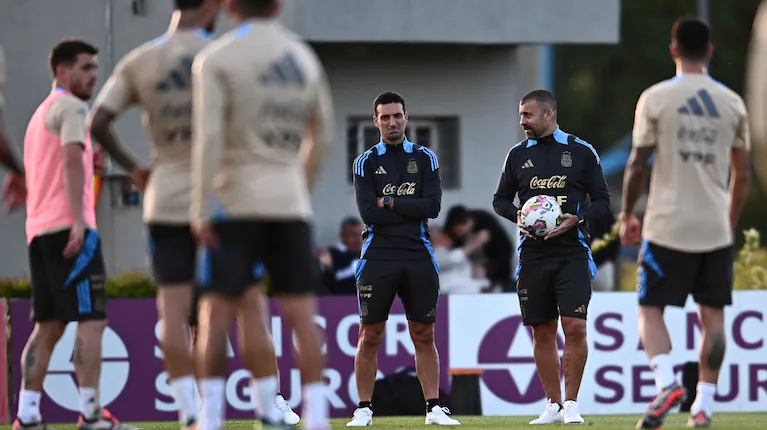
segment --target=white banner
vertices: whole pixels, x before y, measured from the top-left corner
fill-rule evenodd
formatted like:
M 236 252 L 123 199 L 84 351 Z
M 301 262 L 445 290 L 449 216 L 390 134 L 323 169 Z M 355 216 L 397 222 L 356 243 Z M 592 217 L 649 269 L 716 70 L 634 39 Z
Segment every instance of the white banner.
M 484 416 L 536 415 L 542 411 L 546 401 L 534 364 L 531 332 L 522 326 L 518 300 L 515 294 L 481 294 L 477 295 L 452 295 L 448 301 L 450 368 L 484 368 L 485 372 L 480 386 Z M 578 400 L 583 415 L 642 413 L 655 393 L 654 377 L 640 344 L 637 325 L 638 304 L 636 294 L 621 292 L 601 293 L 595 291 L 588 312 L 588 330 L 589 356 Z M 714 412 L 763 411 L 767 400 L 767 322 L 765 316 L 767 305 L 767 291 L 739 291 L 734 294 L 734 304 L 726 309 L 727 350 L 719 381 Z M 681 381 L 681 367 L 685 362 L 696 361 L 700 336 L 695 305 L 690 298 L 684 308 L 667 308 L 665 318 L 672 340 L 671 359 L 677 366 L 677 376 Z M 564 337 L 560 326 L 559 335 L 560 355 L 563 349 Z

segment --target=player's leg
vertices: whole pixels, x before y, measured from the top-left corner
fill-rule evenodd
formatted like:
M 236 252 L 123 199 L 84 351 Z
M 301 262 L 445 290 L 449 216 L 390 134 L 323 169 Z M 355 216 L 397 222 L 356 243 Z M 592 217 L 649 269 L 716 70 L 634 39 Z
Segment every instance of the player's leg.
M 279 378 L 277 370 L 277 362 L 272 339 L 269 333 L 269 314 L 266 298 L 260 284 L 264 274 L 264 266 L 261 262 L 262 255 L 272 249 L 266 244 L 268 227 L 264 223 L 254 222 L 242 222 L 218 226 L 222 243 L 234 243 L 242 240 L 243 235 L 249 238 L 248 273 L 241 278 L 230 280 L 231 290 L 237 297 L 237 316 L 239 327 L 239 345 L 242 358 L 253 377 L 251 384 L 255 399 L 255 414 L 265 425 L 274 426 L 282 425 L 286 421 L 296 425 L 300 419 L 290 408 L 279 394 Z
M 277 357 L 274 353 L 274 339 L 270 337 L 270 341 L 272 344 L 272 360 L 274 361 L 277 372 L 277 393 L 275 397 L 275 405 L 282 415 L 282 420 L 286 425 L 295 426 L 300 422 L 300 416 L 293 411 L 286 399 L 280 393 L 281 381 Z M 254 285 L 260 285 L 263 279 L 265 272 L 263 263 L 258 262 L 255 266 L 253 271 L 254 279 Z M 269 316 L 268 307 L 262 312 L 267 325 L 267 329 L 271 332 L 271 321 Z
M 275 400 L 278 390 L 277 368 L 272 340 L 269 334 L 267 326 L 268 309 L 266 299 L 260 286 L 251 283 L 238 300 L 237 307 L 238 335 L 238 346 L 244 365 L 252 373 L 251 387 L 257 409 L 256 415 L 265 423 L 273 425 L 283 422 L 283 415 L 277 407 Z
M 523 324 L 533 328 L 533 352 L 535 364 L 545 393 L 548 399 L 544 412 L 529 424 L 549 424 L 562 422 L 562 400 L 560 374 L 560 359 L 557 345 L 558 313 L 552 273 L 552 266 L 547 264 L 528 264 L 520 266 L 518 275 L 517 290 Z
M 158 317 L 161 323 L 160 344 L 163 351 L 165 365 L 170 381 L 170 390 L 179 408 L 179 421 L 186 427 L 192 427 L 197 421 L 197 411 L 194 393 L 195 389 L 192 356 L 185 326 L 189 318 L 194 291 L 195 268 L 197 247 L 189 226 L 148 225 L 151 243 L 152 263 L 154 279 L 157 284 L 157 303 Z
M 194 389 L 193 393 L 195 404 L 195 410 L 199 412 L 202 406 L 202 402 L 197 383 L 199 376 L 197 372 L 198 368 L 196 361 L 195 349 L 198 336 L 198 310 L 199 306 L 200 290 L 195 282 L 194 290 L 190 310 L 189 317 L 187 322 L 189 327 L 189 349 L 192 362 L 192 368 L 195 379 L 194 384 Z
M 373 408 L 372 399 L 378 366 L 378 349 L 381 343 L 391 306 L 402 278 L 402 272 L 401 263 L 381 260 L 360 260 L 355 273 L 358 293 L 358 307 L 360 318 L 360 324 L 358 341 L 354 364 L 357 390 L 360 401 L 351 421 L 346 424 L 351 427 L 372 425 Z
M 692 287 L 700 260 L 697 255 L 675 251 L 644 241 L 641 246 L 638 266 L 639 324 L 639 335 L 655 376 L 657 394 L 638 423 L 637 428 L 657 428 L 662 425 L 669 411 L 683 402 L 686 397 L 686 392 L 676 379 L 673 370 L 673 364 L 670 358 L 671 342 L 663 316 L 665 306 L 683 307 L 688 294 L 692 291 Z
M 402 263 L 405 271 L 405 279 L 398 291 L 405 309 L 408 322 L 410 335 L 415 347 L 415 361 L 417 373 L 426 402 L 426 424 L 447 425 L 461 425 L 458 421 L 449 417 L 449 410 L 441 405 L 439 397 L 439 385 L 440 377 L 439 356 L 434 337 L 434 324 L 436 320 L 440 292 L 438 274 L 439 267 L 434 260 L 417 260 Z
M 247 231 L 242 231 L 242 223 L 230 222 L 222 222 L 214 225 L 218 236 L 218 246 L 216 250 L 202 249 L 198 268 L 200 293 L 198 313 L 198 330 L 195 348 L 194 362 L 197 367 L 198 385 L 202 401 L 199 423 L 201 430 L 217 430 L 222 427 L 225 417 L 225 389 L 228 364 L 226 353 L 228 329 L 236 315 L 236 299 L 241 296 L 246 286 L 252 283 L 251 245 L 247 239 Z
M 314 323 L 317 312 L 317 302 L 314 295 L 321 283 L 321 275 L 312 250 L 312 237 L 309 225 L 304 221 L 268 222 L 261 225 L 265 239 L 263 259 L 272 284 L 272 289 L 279 298 L 281 311 L 284 319 L 295 334 L 300 354 L 293 353 L 300 369 L 302 378 L 303 417 L 304 427 L 314 429 L 330 428 L 328 422 L 329 408 L 322 381 L 325 359 L 322 353 L 323 334 Z M 274 400 L 277 391 L 273 391 L 270 400 Z
M 228 329 L 234 317 L 233 306 L 228 296 L 216 289 L 211 288 L 203 293 L 200 298 L 198 317 L 198 336 L 195 348 L 195 355 L 194 362 L 197 367 L 198 387 L 202 402 L 198 425 L 201 430 L 217 430 L 223 427 L 225 416 L 225 389 L 228 364 L 226 353 Z
M 712 410 L 720 369 L 724 359 L 726 346 L 724 308 L 732 303 L 732 295 L 734 251 L 731 247 L 704 254 L 693 293 L 694 299 L 698 305 L 698 309 L 702 332 L 699 354 L 699 381 L 696 388 L 696 396 L 691 408 L 688 423 L 689 427 L 711 427 Z
M 565 424 L 582 424 L 584 421 L 580 414 L 577 399 L 588 355 L 588 347 L 586 329 L 586 321 L 589 303 L 591 298 L 591 282 L 596 270 L 594 261 L 583 259 L 563 262 L 560 266 L 555 281 L 555 287 L 558 305 L 565 337 L 563 360 L 565 383 L 565 394 L 563 406 L 563 420 Z
M 46 267 L 40 238 L 35 238 L 29 246 L 29 254 L 32 295 L 32 319 L 36 324 L 21 355 L 21 364 L 22 374 L 21 389 L 19 394 L 17 418 L 14 423 L 14 429 L 21 428 L 39 430 L 51 428 L 43 421 L 40 412 L 41 393 L 52 351 L 65 329 L 65 324 L 56 319 L 54 304 L 56 297 L 52 295 L 50 282 L 46 272 Z
M 54 295 L 58 296 L 54 303 L 56 318 L 63 322 L 78 321 L 74 342 L 73 361 L 80 391 L 81 413 L 78 423 L 79 429 L 89 429 L 111 427 L 130 428 L 121 424 L 107 411 L 102 409 L 99 396 L 102 356 L 102 335 L 107 324 L 106 307 L 106 274 L 101 247 L 100 237 L 97 231 L 89 229 L 85 233 L 81 252 L 73 259 L 65 260 L 62 253 L 68 241 L 69 230 L 63 231 L 48 235 L 43 247 L 49 278 Z
M 277 392 L 275 400 L 277 407 L 282 414 L 283 422 L 288 425 L 293 426 L 298 425 L 300 421 L 300 416 L 293 411 L 286 399 L 282 396 L 281 391 L 282 381 L 279 370 L 279 364 L 275 353 L 273 359 L 277 372 Z M 261 284 L 264 273 L 264 268 L 261 262 L 257 270 L 254 270 L 254 275 L 256 275 L 256 283 Z M 271 334 L 271 321 L 268 310 L 264 312 L 267 320 L 267 325 Z M 274 339 L 270 336 L 270 340 L 274 346 Z M 275 351 L 273 347 L 271 351 Z

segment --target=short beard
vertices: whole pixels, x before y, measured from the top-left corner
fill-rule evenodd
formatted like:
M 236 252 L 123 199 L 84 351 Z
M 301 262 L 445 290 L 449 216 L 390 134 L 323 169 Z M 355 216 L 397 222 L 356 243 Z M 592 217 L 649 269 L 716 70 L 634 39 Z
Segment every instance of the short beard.
M 75 88 L 71 88 L 71 93 L 78 98 L 84 101 L 88 101 L 91 97 L 91 94 L 86 94 L 82 91 L 80 91 Z

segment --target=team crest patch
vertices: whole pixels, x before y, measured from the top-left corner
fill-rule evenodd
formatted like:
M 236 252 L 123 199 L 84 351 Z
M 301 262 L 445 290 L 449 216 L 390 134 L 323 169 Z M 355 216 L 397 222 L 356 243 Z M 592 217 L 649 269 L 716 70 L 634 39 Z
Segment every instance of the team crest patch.
M 565 150 L 562 154 L 561 159 L 561 166 L 564 167 L 568 168 L 572 166 L 572 158 L 570 152 L 566 151 Z
M 414 174 L 418 172 L 418 167 L 415 159 L 410 159 L 407 166 L 407 172 L 411 174 Z

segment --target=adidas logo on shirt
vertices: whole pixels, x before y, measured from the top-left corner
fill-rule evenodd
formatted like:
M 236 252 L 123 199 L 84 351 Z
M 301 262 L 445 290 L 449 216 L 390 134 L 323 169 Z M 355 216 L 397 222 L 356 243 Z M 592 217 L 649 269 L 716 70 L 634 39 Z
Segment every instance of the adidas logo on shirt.
M 533 162 L 529 159 L 522 165 L 522 169 L 530 168 L 534 167 L 534 166 Z
M 678 108 L 678 112 L 683 115 L 689 115 L 691 114 L 695 116 L 702 117 L 707 115 L 712 118 L 718 118 L 719 114 L 715 104 L 709 93 L 705 90 L 699 90 L 695 96 L 688 98 L 685 104 Z
M 386 170 L 382 167 L 384 166 L 380 166 L 375 170 L 375 174 L 378 175 L 383 175 L 387 174 Z
M 271 65 L 271 66 L 265 73 L 260 76 L 260 82 L 265 85 L 294 85 L 302 88 L 306 83 L 306 79 L 297 62 L 291 54 L 287 54 L 279 60 Z

